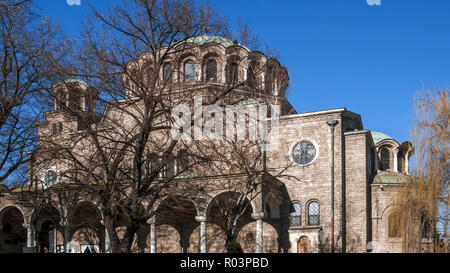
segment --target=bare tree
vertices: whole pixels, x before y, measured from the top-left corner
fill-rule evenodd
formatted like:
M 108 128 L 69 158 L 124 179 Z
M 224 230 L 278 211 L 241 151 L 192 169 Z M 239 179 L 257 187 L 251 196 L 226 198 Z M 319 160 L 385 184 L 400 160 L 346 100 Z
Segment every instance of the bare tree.
M 227 162 L 217 154 L 219 147 L 225 147 L 211 139 L 185 141 L 182 132 L 173 134 L 175 128 L 180 127 L 172 111 L 179 105 L 194 106 L 198 97 L 202 97 L 205 103 L 211 105 L 233 105 L 257 97 L 263 102 L 276 103 L 280 94 L 272 94 L 278 90 L 285 90 L 288 84 L 287 73 L 272 59 L 262 65 L 260 53 L 253 53 L 235 42 L 216 36 L 226 36 L 228 32 L 226 22 L 208 6 L 199 6 L 190 1 L 144 0 L 133 0 L 114 6 L 105 16 L 92 8 L 93 15 L 86 25 L 79 51 L 68 63 L 61 63 L 56 69 L 64 80 L 54 85 L 49 94 L 55 102 L 55 119 L 62 121 L 64 133 L 60 134 L 58 126 L 54 128 L 44 125 L 40 126 L 39 152 L 55 156 L 41 158 L 36 166 L 42 165 L 40 177 L 47 167 L 58 161 L 64 181 L 98 203 L 103 213 L 103 222 L 109 235 L 112 252 L 130 252 L 136 233 L 156 212 L 155 207 L 162 198 L 176 195 L 179 199 L 196 197 L 208 190 L 199 183 L 186 183 L 186 179 L 197 177 L 213 177 L 223 173 L 231 166 L 243 166 L 238 162 Z M 224 70 L 226 81 L 218 83 L 214 75 L 199 73 L 195 67 L 205 65 L 191 62 L 185 53 L 195 54 L 200 44 L 228 43 L 227 50 L 235 53 L 235 59 L 229 59 Z M 211 118 L 188 114 L 181 125 L 189 131 L 195 131 L 197 120 Z M 248 150 L 246 166 L 253 166 L 248 175 L 253 176 L 255 167 L 261 160 L 262 153 L 254 158 L 255 152 Z M 254 190 L 250 179 L 240 198 L 239 206 L 243 207 L 245 198 Z M 239 146 L 242 157 L 246 147 L 257 147 L 262 143 L 257 141 Z M 264 70 L 267 76 L 263 82 L 261 74 Z M 221 166 L 221 170 L 205 166 Z M 245 78 L 240 71 L 247 71 Z M 181 157 L 190 159 L 185 162 Z M 230 240 L 234 240 L 235 231 Z
M 31 1 L 17 1 L 10 0 L 0 2 L 0 33 L 1 37 L 0 46 L 0 81 L 1 85 L 0 90 L 0 183 L 12 183 L 23 178 L 19 172 L 27 161 L 26 153 L 35 148 L 36 129 L 35 125 L 44 108 L 39 93 L 49 85 L 48 76 L 51 66 L 51 59 L 57 59 L 61 57 L 61 53 L 57 53 L 55 49 L 59 47 L 60 43 L 55 41 L 56 37 L 61 38 L 57 27 L 47 21 L 43 21 L 32 12 Z M 26 173 L 24 168 L 22 174 Z

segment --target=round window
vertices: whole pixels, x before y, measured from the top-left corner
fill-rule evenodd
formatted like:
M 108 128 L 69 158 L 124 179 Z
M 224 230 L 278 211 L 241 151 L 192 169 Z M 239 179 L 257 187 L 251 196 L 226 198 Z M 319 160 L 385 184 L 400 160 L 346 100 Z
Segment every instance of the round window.
M 298 164 L 303 164 L 301 165 L 307 164 L 313 161 L 316 156 L 316 149 L 314 145 L 311 142 L 307 141 L 301 141 L 295 145 L 292 151 L 292 156 L 294 161 Z

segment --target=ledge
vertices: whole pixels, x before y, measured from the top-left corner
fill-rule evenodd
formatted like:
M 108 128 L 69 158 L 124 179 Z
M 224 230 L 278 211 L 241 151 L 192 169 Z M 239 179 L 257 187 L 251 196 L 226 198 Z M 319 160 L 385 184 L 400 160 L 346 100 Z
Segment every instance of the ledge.
M 298 226 L 298 227 L 296 226 L 292 227 L 292 226 L 288 229 L 289 231 L 306 230 L 315 230 L 319 229 L 320 230 L 324 228 L 320 225 L 315 225 L 317 226 Z

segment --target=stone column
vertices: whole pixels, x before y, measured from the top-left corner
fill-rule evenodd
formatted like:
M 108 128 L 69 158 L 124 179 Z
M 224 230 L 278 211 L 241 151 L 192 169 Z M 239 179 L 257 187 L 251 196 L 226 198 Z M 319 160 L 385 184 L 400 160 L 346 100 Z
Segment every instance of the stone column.
M 34 247 L 35 244 L 34 239 L 34 230 L 31 224 L 25 224 L 23 225 L 27 230 L 27 240 L 26 245 L 29 249 L 30 248 Z
M 378 172 L 379 167 L 378 154 L 377 150 L 375 148 L 374 152 L 374 156 L 373 161 L 374 159 L 374 164 L 375 172 Z
M 222 65 L 222 77 L 221 81 L 222 83 L 226 83 L 226 63 L 225 61 Z
M 398 150 L 395 150 L 394 153 L 394 172 L 398 172 Z
M 408 151 L 405 156 L 405 170 L 406 174 L 409 174 L 409 151 Z
M 156 253 L 156 220 L 155 216 L 152 216 L 147 222 L 150 226 L 150 253 Z
M 63 228 L 63 234 L 64 240 L 63 244 L 64 246 L 64 253 L 68 253 L 69 235 L 69 223 L 68 219 L 64 220 L 61 220 L 60 224 Z
M 264 216 L 264 213 L 252 213 L 252 218 L 256 220 L 256 247 L 255 252 L 258 253 L 263 253 L 263 222 L 262 220 Z
M 195 217 L 196 221 L 200 223 L 200 253 L 207 253 L 207 240 L 206 221 L 206 216 L 197 216 Z
M 109 235 L 106 226 L 105 228 L 105 253 L 111 253 L 111 247 Z

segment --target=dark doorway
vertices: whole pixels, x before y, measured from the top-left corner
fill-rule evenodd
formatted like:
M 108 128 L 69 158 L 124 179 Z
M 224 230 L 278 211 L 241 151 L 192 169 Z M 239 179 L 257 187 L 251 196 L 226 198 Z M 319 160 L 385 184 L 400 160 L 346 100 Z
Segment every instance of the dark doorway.
M 40 229 L 38 237 L 39 245 L 39 252 L 42 253 L 46 253 L 46 252 L 50 253 L 54 252 L 54 226 L 52 221 L 48 220 L 44 222 L 43 222 Z

